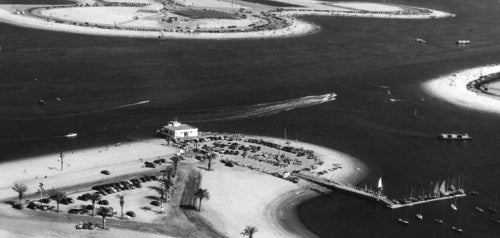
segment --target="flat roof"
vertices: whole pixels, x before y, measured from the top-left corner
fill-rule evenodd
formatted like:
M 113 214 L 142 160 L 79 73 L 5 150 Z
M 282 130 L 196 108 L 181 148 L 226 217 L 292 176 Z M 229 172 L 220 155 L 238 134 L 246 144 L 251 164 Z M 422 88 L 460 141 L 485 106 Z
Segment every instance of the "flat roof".
M 180 130 L 184 130 L 197 129 L 197 128 L 186 124 L 182 124 L 178 126 L 163 126 L 164 129 L 173 130 L 173 131 Z

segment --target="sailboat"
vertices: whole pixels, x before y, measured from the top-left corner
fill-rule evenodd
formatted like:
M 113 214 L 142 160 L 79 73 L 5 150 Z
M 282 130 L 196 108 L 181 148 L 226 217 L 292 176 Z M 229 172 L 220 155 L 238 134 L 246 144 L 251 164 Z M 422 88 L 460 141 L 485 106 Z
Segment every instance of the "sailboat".
M 463 230 L 460 228 L 453 226 L 451 229 L 456 232 L 461 233 L 463 233 Z
M 382 178 L 379 178 L 379 180 L 377 186 L 377 194 L 378 196 L 382 196 L 383 186 L 382 182 Z
M 420 220 L 422 221 L 423 219 L 423 215 L 419 213 L 420 214 L 416 214 L 416 217 Z
M 439 190 L 440 194 L 443 196 L 448 196 L 448 191 L 446 189 L 446 181 L 443 181 L 443 182 L 440 187 Z
M 451 204 L 451 208 L 456 211 L 457 209 L 458 211 L 458 209 L 455 203 L 457 202 Z

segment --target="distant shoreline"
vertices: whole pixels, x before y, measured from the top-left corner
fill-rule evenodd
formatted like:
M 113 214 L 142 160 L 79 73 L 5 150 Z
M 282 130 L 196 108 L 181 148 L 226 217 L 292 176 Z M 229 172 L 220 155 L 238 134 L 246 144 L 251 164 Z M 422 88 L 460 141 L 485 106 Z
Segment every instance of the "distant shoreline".
M 436 78 L 423 83 L 422 86 L 424 90 L 428 93 L 452 104 L 475 111 L 482 111 L 500 114 L 500 101 L 498 97 L 486 94 L 480 90 L 471 90 L 471 84 L 480 79 L 484 75 L 488 75 L 500 73 L 500 65 L 486 65 L 488 66 L 483 66 L 459 71 Z
M 167 13 L 162 13 L 164 6 L 152 0 L 143 0 L 139 4 L 138 0 L 130 0 L 131 3 L 122 3 L 124 4 L 137 4 L 132 6 L 124 5 L 85 5 L 80 0 L 80 4 L 54 6 L 40 5 L 0 5 L 0 22 L 6 23 L 23 27 L 80 34 L 125 37 L 165 39 L 210 39 L 214 40 L 233 39 L 253 39 L 295 37 L 314 33 L 320 30 L 319 26 L 297 18 L 297 16 L 317 15 L 324 16 L 400 19 L 435 19 L 455 16 L 454 14 L 423 8 L 390 4 L 349 2 L 332 2 L 327 4 L 322 2 L 312 1 L 302 8 L 290 7 L 279 8 L 260 4 L 258 8 L 240 8 L 249 9 L 247 14 L 242 14 L 245 10 L 235 13 L 241 18 L 225 20 L 222 24 L 217 23 L 217 19 L 209 18 L 196 19 L 196 23 L 183 23 L 179 25 L 164 24 Z M 214 9 L 229 15 L 229 12 L 223 12 L 227 3 L 215 0 L 205 5 L 197 0 L 192 0 L 196 7 L 206 11 Z M 180 17 L 175 12 L 167 12 L 176 21 Z M 186 18 L 179 22 L 195 22 L 193 18 Z M 99 11 L 95 18 L 87 16 L 94 11 Z M 174 1 L 181 8 L 186 6 Z M 117 23 L 117 17 L 122 21 Z

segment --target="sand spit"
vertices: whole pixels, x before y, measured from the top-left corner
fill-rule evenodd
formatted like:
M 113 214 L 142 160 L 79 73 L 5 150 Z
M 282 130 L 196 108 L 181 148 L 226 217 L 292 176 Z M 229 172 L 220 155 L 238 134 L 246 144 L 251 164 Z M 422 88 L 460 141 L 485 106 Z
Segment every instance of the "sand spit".
M 98 2 L 91 0 L 86 0 L 79 4 L 51 6 L 15 5 L 0 5 L 0 22 L 26 27 L 47 30 L 93 35 L 166 39 L 233 39 L 294 37 L 313 33 L 319 30 L 318 26 L 296 18 L 296 16 L 309 15 L 403 19 L 431 19 L 449 17 L 453 17 L 453 14 L 430 9 L 398 5 L 363 2 L 326 2 L 311 0 L 278 1 L 290 4 L 305 6 L 300 8 L 285 7 L 280 8 L 258 4 L 251 4 L 243 2 L 236 4 L 220 0 L 201 1 L 197 0 L 167 2 L 165 6 L 152 0 L 104 1 Z
M 500 113 L 500 100 L 478 91 L 472 91 L 467 88 L 467 84 L 478 79 L 483 75 L 487 75 L 500 72 L 500 65 L 489 65 L 460 71 L 439 77 L 426 82 L 422 85 L 423 89 L 430 94 L 455 105 L 473 110 L 485 111 L 486 112 Z
M 286 211 L 282 209 L 283 203 L 293 201 L 295 205 L 299 202 L 319 194 L 307 190 L 309 184 L 304 181 L 295 183 L 241 166 L 227 167 L 218 161 L 226 156 L 222 155 L 213 162 L 213 171 L 206 171 L 206 160 L 199 161 L 186 155 L 179 168 L 185 173 L 196 171 L 201 174 L 201 187 L 209 190 L 211 199 L 203 201 L 202 209 L 198 216 L 209 222 L 203 226 L 212 227 L 228 237 L 239 237 L 243 229 L 249 224 L 259 228 L 258 237 L 302 237 L 306 234 L 312 234 L 303 227 L 290 206 L 286 205 Z M 29 189 L 26 199 L 34 199 L 38 197 L 37 189 L 40 182 L 44 183 L 45 188 L 63 188 L 73 198 L 87 192 L 91 192 L 90 187 L 111 180 L 115 177 L 119 180 L 136 174 L 149 173 L 155 174 L 157 170 L 143 167 L 144 162 L 163 158 L 167 160 L 179 151 L 177 147 L 166 145 L 163 139 L 152 139 L 64 152 L 64 171 L 60 170 L 59 153 L 32 157 L 0 164 L 0 173 L 4 175 L 0 185 L 0 200 L 16 200 L 16 194 L 11 188 L 14 183 L 25 183 Z M 79 207 L 82 203 L 79 199 L 72 205 L 61 206 L 61 213 L 34 211 L 30 210 L 19 212 L 3 202 L 0 206 L 0 234 L 9 237 L 27 237 L 35 235 L 21 229 L 26 223 L 44 237 L 87 236 L 91 232 L 93 237 L 121 237 L 132 228 L 134 236 L 155 237 L 163 233 L 153 226 L 161 224 L 168 224 L 163 228 L 168 235 L 185 233 L 190 231 L 199 232 L 204 231 L 192 222 L 197 222 L 184 216 L 199 212 L 191 210 L 183 214 L 175 198 L 169 203 L 168 214 L 158 215 L 158 207 L 153 207 L 149 210 L 140 211 L 139 207 L 149 204 L 149 199 L 144 197 L 155 195 L 148 187 L 155 184 L 144 183 L 143 189 L 134 189 L 121 192 L 127 194 L 126 206 L 137 212 L 137 218 L 133 218 L 128 221 L 122 221 L 115 216 L 108 221 L 111 230 L 80 231 L 75 232 L 74 227 L 79 221 L 91 219 L 89 215 L 77 215 L 73 217 L 65 215 L 70 209 Z M 365 165 L 354 157 L 323 147 L 302 142 L 285 140 L 269 137 L 245 136 L 249 138 L 258 138 L 270 142 L 283 144 L 313 150 L 323 164 L 310 172 L 329 171 L 321 176 L 343 183 L 355 184 L 365 177 L 368 171 Z M 178 183 L 180 187 L 175 196 L 184 196 L 184 179 L 180 179 Z M 114 194 L 105 196 L 114 208 L 118 207 Z M 101 170 L 109 170 L 110 175 L 101 174 Z M 287 228 L 287 224 L 296 224 L 293 229 Z M 145 225 L 144 229 L 133 229 Z M 93 220 L 99 221 L 99 216 Z

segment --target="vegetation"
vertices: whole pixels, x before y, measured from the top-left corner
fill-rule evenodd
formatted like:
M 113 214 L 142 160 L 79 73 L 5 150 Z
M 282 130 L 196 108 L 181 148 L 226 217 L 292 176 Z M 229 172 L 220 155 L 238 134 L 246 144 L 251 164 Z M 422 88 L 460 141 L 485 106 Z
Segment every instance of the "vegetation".
M 214 153 L 211 153 L 208 157 L 208 168 L 209 172 L 211 170 L 212 160 L 216 158 L 218 156 Z
M 185 9 L 181 10 L 175 10 L 174 13 L 182 16 L 197 19 L 215 18 L 216 19 L 237 19 L 238 17 L 237 15 L 225 12 L 213 10 L 202 10 L 188 9 Z
M 95 204 L 97 201 L 101 200 L 101 195 L 96 193 L 94 193 L 90 195 L 89 198 L 92 203 L 92 214 L 90 215 L 94 216 Z
M 99 207 L 98 211 L 97 209 L 97 214 L 101 216 L 103 220 L 102 221 L 102 228 L 105 229 L 105 223 L 106 217 L 110 217 L 114 215 L 113 208 L 109 207 Z
M 160 183 L 156 186 L 154 187 L 151 187 L 158 193 L 159 197 L 159 198 L 161 213 L 165 212 L 164 211 L 163 203 L 166 202 L 167 198 L 168 195 L 173 185 L 173 183 L 170 175 L 172 174 L 168 172 L 167 173 L 167 174 L 158 181 Z
M 173 173 L 172 177 L 176 177 L 175 176 L 177 172 L 178 166 L 179 161 L 183 158 L 180 156 L 175 156 L 169 159 L 171 159 L 173 163 Z
M 18 193 L 19 204 L 20 202 L 21 204 L 22 199 L 24 195 L 27 191 L 28 189 L 26 185 L 25 184 L 15 183 L 13 187 L 11 188 Z
M 199 200 L 199 209 L 197 210 L 201 211 L 201 204 L 203 199 L 207 199 L 207 201 L 210 197 L 210 195 L 207 189 L 198 188 L 196 192 L 194 194 Z
M 253 235 L 259 230 L 256 227 L 252 226 L 247 226 L 243 231 L 241 234 L 244 236 L 248 236 L 249 238 L 253 238 Z
M 62 201 L 66 199 L 67 197 L 66 193 L 60 190 L 57 190 L 53 188 L 49 192 L 50 197 L 56 201 L 57 207 L 56 211 L 59 212 L 59 205 Z
M 118 197 L 121 209 L 121 219 L 123 219 L 124 215 L 123 209 L 125 201 L 124 200 L 125 195 L 121 194 L 120 194 L 116 195 L 116 197 L 117 199 Z

